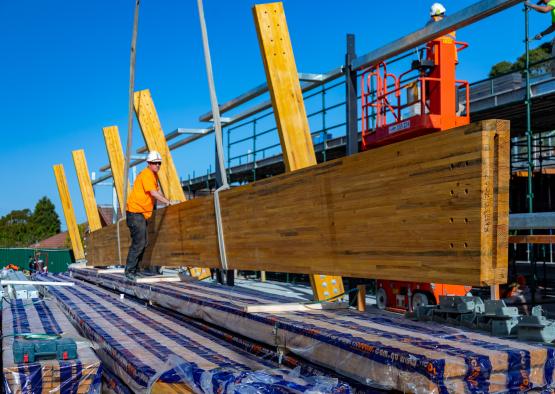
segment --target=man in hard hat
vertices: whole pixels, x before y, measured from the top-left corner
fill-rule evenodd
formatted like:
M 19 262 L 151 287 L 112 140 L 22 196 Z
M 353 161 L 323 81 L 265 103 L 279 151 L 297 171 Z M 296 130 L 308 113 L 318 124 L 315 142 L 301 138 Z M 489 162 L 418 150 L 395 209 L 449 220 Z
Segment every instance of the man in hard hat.
M 540 33 L 538 33 L 535 37 L 536 40 L 540 40 L 546 35 L 551 33 L 555 31 L 555 0 L 539 0 L 537 4 L 533 4 L 527 1 L 526 0 L 525 5 L 539 12 L 544 13 L 551 13 L 551 25 L 546 29 Z
M 431 23 L 432 22 L 441 20 L 445 16 L 446 10 L 446 8 L 440 3 L 433 3 L 430 9 L 430 15 L 432 19 Z
M 157 151 L 150 151 L 147 157 L 147 167 L 139 173 L 135 181 L 131 192 L 127 200 L 126 213 L 126 222 L 131 234 L 132 243 L 129 249 L 125 269 L 125 275 L 129 280 L 134 280 L 147 245 L 147 220 L 151 217 L 155 207 L 155 202 L 158 201 L 167 205 L 171 205 L 178 202 L 168 200 L 159 189 L 158 173 L 162 164 L 162 159 L 160 155 Z
M 431 19 L 429 20 L 428 24 L 441 21 L 445 16 L 446 12 L 446 8 L 440 3 L 433 3 L 430 9 L 430 15 Z M 448 42 L 452 42 L 456 41 L 456 32 L 454 31 L 441 37 L 440 40 L 447 40 Z

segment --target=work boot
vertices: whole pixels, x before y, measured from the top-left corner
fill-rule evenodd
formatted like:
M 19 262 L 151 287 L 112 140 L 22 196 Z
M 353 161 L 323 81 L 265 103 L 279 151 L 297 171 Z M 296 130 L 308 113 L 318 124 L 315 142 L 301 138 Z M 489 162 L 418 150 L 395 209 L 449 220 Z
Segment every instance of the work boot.
M 130 272 L 125 272 L 125 277 L 129 280 L 134 282 L 136 279 L 136 275 L 134 273 Z

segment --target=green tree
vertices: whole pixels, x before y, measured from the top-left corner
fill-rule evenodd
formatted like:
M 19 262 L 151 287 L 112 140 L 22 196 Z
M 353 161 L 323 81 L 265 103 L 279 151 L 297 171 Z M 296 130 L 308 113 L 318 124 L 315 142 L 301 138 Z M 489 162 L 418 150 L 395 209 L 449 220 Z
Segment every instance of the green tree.
M 31 227 L 31 232 L 35 238 L 35 240 L 41 240 L 47 238 L 60 232 L 61 224 L 58 214 L 56 213 L 54 204 L 45 196 L 38 201 L 36 205 L 30 222 Z
M 0 247 L 26 247 L 35 242 L 59 233 L 61 225 L 60 220 L 56 212 L 53 204 L 47 197 L 43 197 L 37 203 L 33 212 L 29 209 L 15 210 L 0 218 Z
M 552 47 L 550 43 L 543 43 L 540 47 L 533 49 L 529 51 L 529 58 L 530 64 L 533 64 L 551 58 L 551 53 Z M 550 62 L 546 62 L 537 66 L 533 66 L 530 70 L 531 76 L 538 75 L 542 74 L 551 69 Z M 513 70 L 522 70 L 525 68 L 526 60 L 525 53 L 517 59 L 513 65 Z
M 33 236 L 30 230 L 29 223 L 32 217 L 31 211 L 27 208 L 22 210 L 14 210 L 0 218 L 0 245 L 4 247 L 19 247 L 26 246 L 33 241 Z
M 489 73 L 489 77 L 492 78 L 497 76 L 500 75 L 508 73 L 512 71 L 513 64 L 510 62 L 506 61 L 502 61 L 492 66 L 492 67 Z
M 525 54 L 522 54 L 514 63 L 503 61 L 496 64 L 491 68 L 489 75 L 491 78 L 511 71 L 519 71 L 525 69 L 526 59 Z M 552 57 L 552 47 L 551 43 L 545 43 L 540 46 L 529 51 L 529 60 L 531 64 L 543 61 Z M 537 66 L 533 66 L 530 70 L 531 76 L 540 75 L 550 70 L 551 68 L 550 62 L 546 62 Z

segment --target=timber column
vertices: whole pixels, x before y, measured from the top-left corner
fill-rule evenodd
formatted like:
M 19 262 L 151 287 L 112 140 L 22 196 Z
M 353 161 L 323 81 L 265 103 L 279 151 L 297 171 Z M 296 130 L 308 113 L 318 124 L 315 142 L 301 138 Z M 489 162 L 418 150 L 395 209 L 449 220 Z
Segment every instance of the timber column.
M 317 162 L 303 98 L 283 7 L 282 2 L 272 3 L 253 6 L 253 13 L 273 108 L 279 134 L 286 171 L 293 171 L 315 165 Z M 317 275 L 310 275 L 314 295 L 317 300 L 324 300 L 345 293 L 341 276 Z
M 61 202 L 66 222 L 67 228 L 70 238 L 75 259 L 78 260 L 83 260 L 85 256 L 83 247 L 75 215 L 71 199 L 69 192 L 66 178 L 64 168 L 62 164 L 58 164 L 53 166 Z

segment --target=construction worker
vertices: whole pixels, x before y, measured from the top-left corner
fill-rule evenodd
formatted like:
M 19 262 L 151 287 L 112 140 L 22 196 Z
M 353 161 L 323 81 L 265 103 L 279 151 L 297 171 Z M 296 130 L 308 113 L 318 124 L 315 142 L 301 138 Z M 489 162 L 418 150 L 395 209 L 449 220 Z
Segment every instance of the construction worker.
M 127 200 L 126 213 L 126 222 L 130 231 L 132 242 L 128 252 L 125 270 L 125 275 L 129 280 L 134 280 L 138 272 L 138 268 L 141 261 L 148 242 L 147 235 L 147 220 L 151 217 L 155 207 L 155 202 L 158 201 L 167 205 L 171 205 L 178 202 L 168 200 L 160 191 L 159 186 L 158 173 L 162 164 L 162 159 L 160 155 L 157 151 L 150 151 L 147 157 L 147 167 L 139 173 L 136 179 L 132 190 Z
M 446 11 L 446 8 L 440 3 L 433 3 L 430 9 L 430 15 L 431 19 L 429 23 L 431 23 L 439 21 L 443 19 L 445 15 Z
M 438 22 L 444 19 L 446 12 L 446 8 L 440 3 L 433 3 L 430 9 L 430 15 L 431 19 L 429 20 L 428 24 Z M 453 31 L 439 38 L 428 43 L 429 50 L 428 53 L 433 52 L 433 42 L 437 40 L 442 42 L 453 43 L 456 41 L 456 31 Z M 458 64 L 458 55 L 455 44 L 454 46 L 455 52 L 455 58 Z
M 536 40 L 540 40 L 546 35 L 551 33 L 555 31 L 555 0 L 539 0 L 537 4 L 533 4 L 527 1 L 525 3 L 526 6 L 531 8 L 539 12 L 544 13 L 551 13 L 551 25 L 546 29 L 540 33 L 538 33 L 535 37 Z M 544 4 L 543 6 L 540 4 Z

